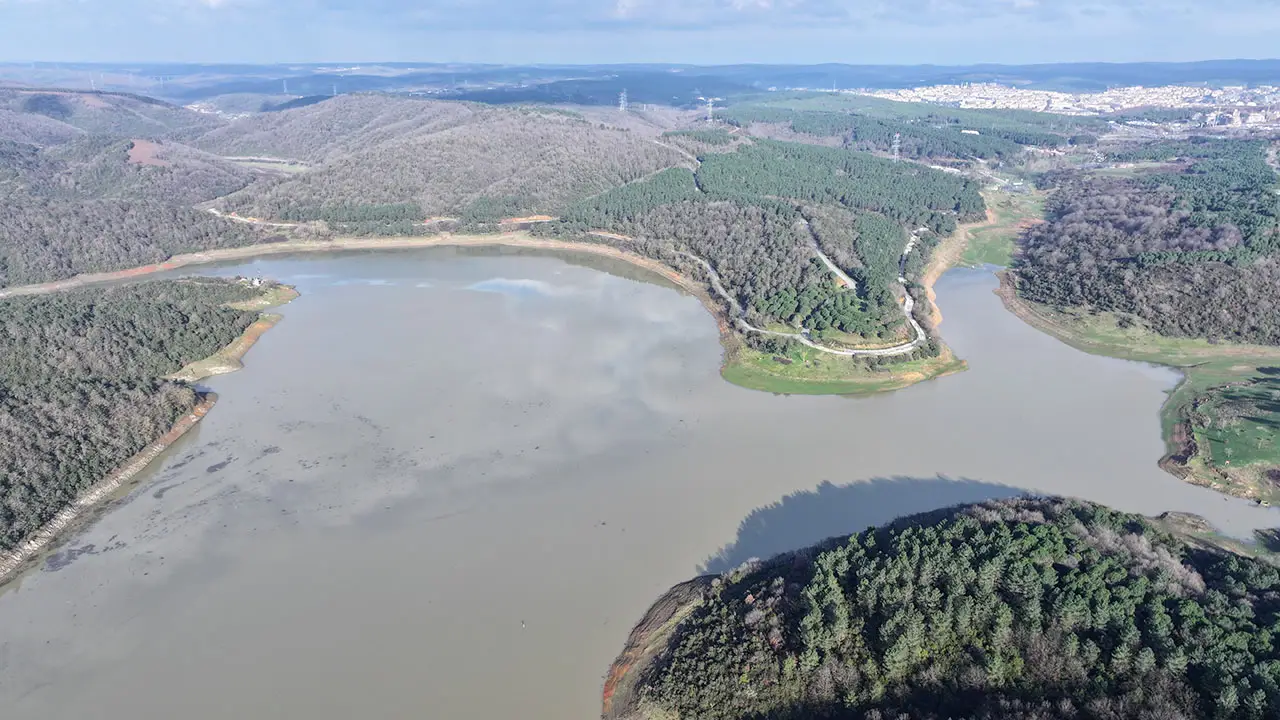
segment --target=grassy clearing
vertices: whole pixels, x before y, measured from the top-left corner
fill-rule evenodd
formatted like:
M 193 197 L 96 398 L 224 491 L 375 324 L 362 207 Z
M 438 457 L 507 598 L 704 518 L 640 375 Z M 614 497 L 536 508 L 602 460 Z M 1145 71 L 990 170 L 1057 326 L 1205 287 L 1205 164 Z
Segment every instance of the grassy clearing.
M 1185 377 L 1163 406 L 1161 419 L 1168 452 L 1164 467 L 1187 480 L 1233 495 L 1269 502 L 1280 502 L 1280 347 L 1214 343 L 1201 339 L 1171 338 L 1157 334 L 1139 319 L 1110 313 L 1092 313 L 1079 309 L 1057 309 L 1013 297 L 1007 278 L 1002 279 L 1001 294 L 1010 310 L 1039 329 L 1085 352 L 1182 369 Z
M 1248 465 L 1270 461 L 1276 448 L 1280 448 L 1280 368 L 1266 368 L 1266 372 L 1243 383 L 1215 389 L 1206 395 L 1198 410 L 1204 415 L 1203 434 L 1207 442 L 1207 454 L 1214 458 L 1225 458 L 1224 464 Z
M 866 359 L 833 355 L 804 347 L 783 358 L 742 347 L 733 352 L 722 369 L 722 376 L 731 383 L 754 390 L 784 394 L 828 395 L 862 395 L 899 389 L 967 369 L 967 363 L 957 359 L 947 349 L 937 358 L 889 364 L 878 368 L 867 367 Z
M 1246 370 L 1237 365 L 1226 369 L 1231 374 L 1224 377 L 1221 370 L 1215 371 L 1215 381 L 1181 406 L 1179 414 L 1192 434 L 1197 452 L 1188 465 L 1216 483 L 1239 489 L 1244 494 L 1269 502 L 1280 501 L 1280 366 L 1267 366 Z
M 259 158 L 227 158 L 231 163 L 244 168 L 269 173 L 274 173 L 291 175 L 303 173 L 310 169 L 308 165 L 297 161 L 281 160 L 274 160 Z
M 1150 161 L 1145 162 L 1124 163 L 1110 167 L 1100 168 L 1089 171 L 1095 175 L 1109 177 L 1125 178 L 1136 177 L 1153 173 L 1173 170 L 1179 166 L 1171 163 Z
M 965 252 L 961 255 L 960 264 L 969 268 L 988 264 L 1006 267 L 1010 265 L 1015 249 L 1016 239 L 1029 223 L 1038 221 L 1042 217 L 1047 194 L 1042 192 L 1014 193 L 991 191 L 984 194 L 984 198 L 994 218 L 994 222 L 969 230 Z
M 844 332 L 834 328 L 813 332 L 812 336 L 822 344 L 838 349 L 842 348 L 861 349 L 879 349 L 897 346 L 909 341 L 912 334 L 904 324 L 898 328 L 894 336 L 886 339 L 875 338 Z

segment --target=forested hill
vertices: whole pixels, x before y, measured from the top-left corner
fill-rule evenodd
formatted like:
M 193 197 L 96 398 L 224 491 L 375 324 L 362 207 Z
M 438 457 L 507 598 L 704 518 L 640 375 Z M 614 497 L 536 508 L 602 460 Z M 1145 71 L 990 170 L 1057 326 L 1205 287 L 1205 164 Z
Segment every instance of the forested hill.
M 42 144 L 64 140 L 80 133 L 152 139 L 197 135 L 222 124 L 217 118 L 142 96 L 116 93 L 103 93 L 49 89 L 20 89 L 0 88 L 0 138 Z
M 541 226 L 539 232 L 580 236 L 591 230 L 605 230 L 632 238 L 624 245 L 697 274 L 701 270 L 682 253 L 690 253 L 711 263 L 753 322 L 806 328 L 842 340 L 900 340 L 905 326 L 897 299 L 899 261 L 913 232 L 919 241 L 907 269 L 908 279 L 917 279 L 934 242 L 955 230 L 957 222 L 982 218 L 986 209 L 975 182 L 913 163 L 901 163 L 844 149 L 758 139 L 730 151 L 704 155 L 696 172 L 675 168 L 566 208 L 560 223 Z M 857 288 L 839 289 L 831 272 L 815 256 L 819 247 L 854 280 Z
M 237 123 L 200 139 L 198 146 L 224 154 L 262 154 L 306 159 L 322 163 L 306 174 L 260 183 L 223 201 L 225 209 L 243 214 L 297 221 L 323 220 L 333 223 L 416 221 L 440 215 L 486 220 L 557 211 L 570 202 L 634 181 L 664 168 L 692 164 L 688 157 L 668 146 L 629 129 L 592 121 L 574 112 L 543 108 L 496 108 L 467 104 L 372 96 L 349 96 Z
M 257 313 L 231 309 L 226 303 L 254 298 L 259 291 L 237 283 L 208 279 L 159 282 L 0 300 L 0 552 L 13 549 L 77 497 L 134 454 L 167 431 L 179 417 L 193 409 L 197 397 L 190 386 L 160 379 L 226 346 L 258 317 Z
M 1194 138 L 1184 141 L 1148 143 L 1113 153 L 1117 161 L 1162 161 L 1152 172 L 1119 178 L 1069 172 L 1046 178 L 1056 188 L 1047 208 L 1047 222 L 1026 232 L 1015 268 L 1019 294 L 1030 300 L 1062 307 L 1080 307 L 1121 313 L 1167 335 L 1280 345 L 1280 197 L 1276 192 L 1280 180 L 1265 161 L 1267 146 L 1263 141 Z
M 175 254 L 212 248 L 244 245 L 268 239 L 262 232 L 248 226 L 223 220 L 192 206 L 246 186 L 253 176 L 226 161 L 171 141 L 162 142 L 97 135 L 81 135 L 60 144 L 45 147 L 0 140 L 0 200 L 5 206 L 0 215 L 0 286 L 44 282 L 88 272 L 122 269 L 162 261 Z
M 466 103 L 422 101 L 381 95 L 363 94 L 340 96 L 305 106 L 250 116 L 210 131 L 194 142 L 197 147 L 223 156 L 262 156 L 297 159 L 315 163 L 347 155 L 380 143 L 416 134 L 427 134 L 469 121 L 485 107 Z
M 860 150 L 890 152 L 897 136 L 901 156 L 915 159 L 1013 159 L 1029 146 L 1050 148 L 1096 141 L 1094 134 L 1107 131 L 1105 120 L 1026 111 L 961 109 L 921 103 L 906 103 L 856 95 L 817 93 L 781 93 L 732 105 L 720 113 L 720 118 L 735 126 L 768 134 L 771 128 L 782 128 L 802 138 L 817 142 L 829 141 Z
M 1280 650 L 1275 636 L 1280 618 L 1280 571 L 1267 562 L 1191 544 L 1160 529 L 1147 519 L 1076 501 L 1021 499 L 966 507 L 903 520 L 740 569 L 706 585 L 702 599 L 684 585 L 665 599 L 693 609 L 682 617 L 675 607 L 656 608 L 649 618 L 675 616 L 679 622 L 665 628 L 639 626 L 611 679 L 605 717 L 650 720 L 675 717 L 711 720 L 846 718 L 852 719 L 1149 720 L 1257 720 L 1280 717 Z

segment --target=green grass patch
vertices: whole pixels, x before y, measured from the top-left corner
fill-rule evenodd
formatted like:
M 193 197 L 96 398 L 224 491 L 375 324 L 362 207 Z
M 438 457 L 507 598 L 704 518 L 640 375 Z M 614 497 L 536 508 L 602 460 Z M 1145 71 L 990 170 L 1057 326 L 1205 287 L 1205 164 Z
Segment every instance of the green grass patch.
M 1280 469 L 1280 367 L 1259 368 L 1246 379 L 1207 389 L 1200 397 L 1190 416 L 1206 462 L 1220 468 L 1241 468 L 1254 465 Z
M 986 204 L 996 218 L 996 223 L 969 231 L 966 249 L 959 262 L 962 266 L 975 267 L 987 264 L 1005 267 L 1010 266 L 1016 246 L 1016 242 L 1026 223 L 1039 220 L 1043 215 L 1046 197 L 1046 193 L 1034 192 L 1018 194 L 1001 192 L 985 193 Z
M 940 357 L 885 365 L 877 368 L 868 367 L 866 359 L 834 355 L 805 347 L 784 358 L 743 347 L 738 349 L 722 368 L 722 376 L 731 383 L 754 390 L 784 394 L 827 395 L 863 395 L 899 389 L 921 382 L 967 369 L 967 364 L 946 351 Z

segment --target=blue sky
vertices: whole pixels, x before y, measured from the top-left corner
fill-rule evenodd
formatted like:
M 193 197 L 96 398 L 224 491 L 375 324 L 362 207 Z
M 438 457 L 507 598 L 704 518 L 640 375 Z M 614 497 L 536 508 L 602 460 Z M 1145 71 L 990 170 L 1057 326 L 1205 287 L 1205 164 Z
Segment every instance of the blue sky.
M 498 62 L 503 63 L 683 62 L 698 63 L 761 62 L 934 63 L 1181 60 L 1280 56 L 1280 0 L 793 0 L 0 0 L 0 60 L 259 62 L 370 60 Z

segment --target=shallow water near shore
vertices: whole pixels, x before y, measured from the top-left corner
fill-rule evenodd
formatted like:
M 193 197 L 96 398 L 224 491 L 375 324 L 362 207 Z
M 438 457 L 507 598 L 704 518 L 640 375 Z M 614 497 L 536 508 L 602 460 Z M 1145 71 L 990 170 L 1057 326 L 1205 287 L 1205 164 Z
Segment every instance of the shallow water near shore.
M 251 718 L 450 717 L 555 719 L 598 717 L 603 673 L 650 602 L 676 582 L 916 511 L 1027 492 L 1071 495 L 1150 515 L 1173 509 L 1199 513 L 1233 535 L 1280 524 L 1280 513 L 1185 484 L 1155 467 L 1162 451 L 1157 410 L 1178 376 L 1169 370 L 1082 354 L 1005 313 L 986 270 L 952 270 L 937 285 L 944 336 L 971 371 L 894 393 L 865 398 L 781 397 L 744 390 L 721 381 L 716 324 L 698 302 L 608 259 L 438 250 L 268 259 L 209 271 L 280 278 L 304 293 L 245 359 L 246 370 L 207 381 L 221 400 L 203 423 L 163 456 L 136 492 L 0 598 L 0 707 L 5 718 Z

